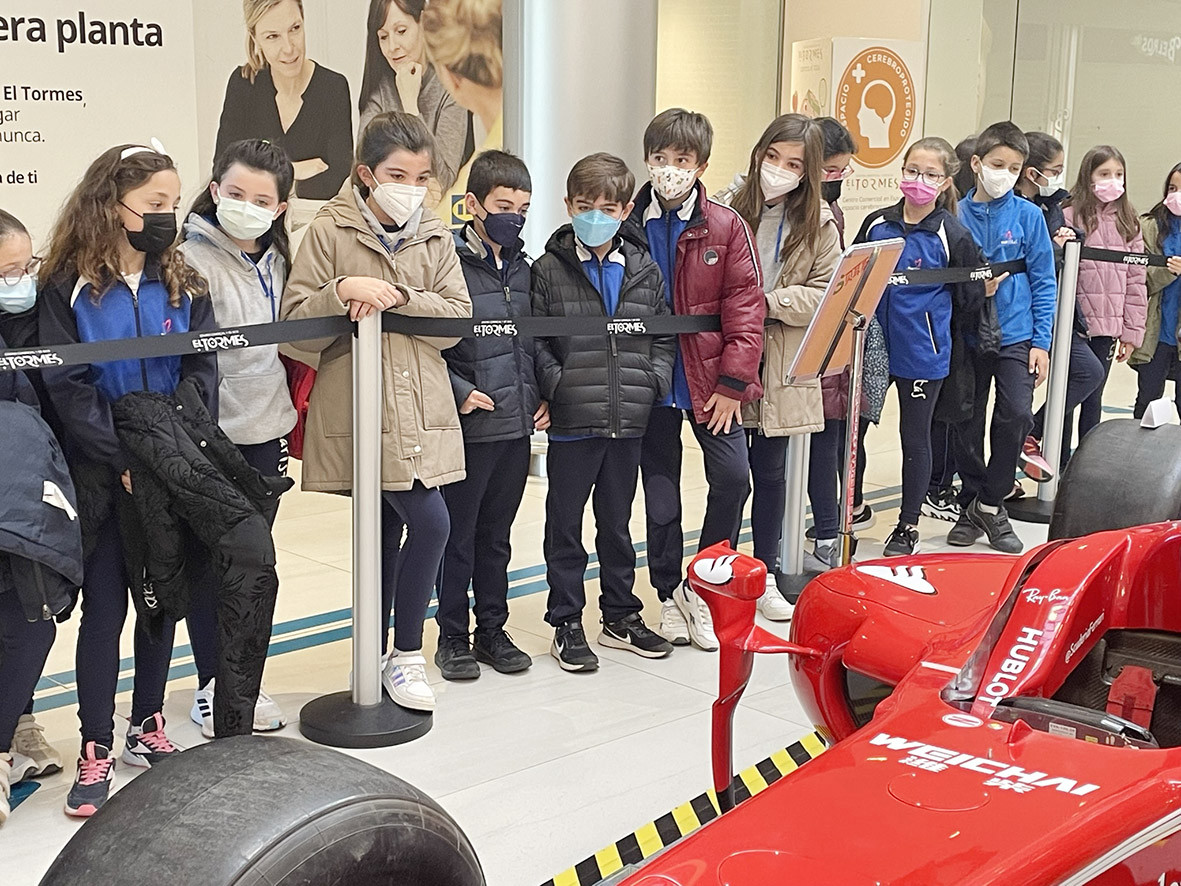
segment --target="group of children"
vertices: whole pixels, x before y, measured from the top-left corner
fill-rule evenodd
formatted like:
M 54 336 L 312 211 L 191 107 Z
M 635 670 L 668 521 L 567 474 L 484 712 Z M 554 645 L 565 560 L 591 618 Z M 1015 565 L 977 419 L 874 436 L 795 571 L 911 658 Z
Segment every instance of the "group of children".
M 435 708 L 423 651 L 423 625 L 433 593 L 438 599 L 436 664 L 449 681 L 479 678 L 482 663 L 511 674 L 533 664 L 506 632 L 511 527 L 524 494 L 534 431 L 548 432 L 544 550 L 553 656 L 565 671 L 594 671 L 599 664 L 585 633 L 583 518 L 589 500 L 595 520 L 603 646 L 663 659 L 678 645 L 717 649 L 709 611 L 683 578 L 682 441 L 686 421 L 701 450 L 708 490 L 698 547 L 737 541 L 748 496 L 755 554 L 769 569 L 760 611 L 772 620 L 790 620 L 793 606 L 774 585 L 784 508 L 786 441 L 812 433 L 809 493 L 815 517 L 806 567 L 816 573 L 835 566 L 848 380 L 792 383 L 786 374 L 839 260 L 846 235 L 838 198 L 857 145 L 839 122 L 790 114 L 774 119 L 753 147 L 748 169 L 713 198 L 700 180 L 709 163 L 714 131 L 704 115 L 673 108 L 653 118 L 643 137 L 647 181 L 640 188 L 624 160 L 599 152 L 577 162 L 566 180 L 569 220 L 531 263 L 520 239 L 533 189 L 525 163 L 505 151 L 485 151 L 472 163 L 464 206 L 472 219 L 455 234 L 422 205 L 436 164 L 434 138 L 418 117 L 397 112 L 377 114 L 361 132 L 351 177 L 314 219 L 293 261 L 283 223 L 294 172 L 282 148 L 259 139 L 226 147 L 176 241 L 180 183 L 173 161 L 158 144 L 113 147 L 92 164 L 61 213 L 42 263 L 20 221 L 0 212 L 0 333 L 11 347 L 195 332 L 297 318 L 370 314 L 508 320 L 525 315 L 640 320 L 677 315 L 719 316 L 721 329 L 696 333 L 453 338 L 387 333 L 383 336 L 382 600 L 394 636 L 382 639 L 382 683 L 394 702 L 417 711 Z M 852 242 L 903 237 L 902 269 L 968 268 L 1020 259 L 1024 269 L 977 282 L 889 286 L 871 325 L 865 396 L 874 421 L 890 384 L 898 389 L 903 491 L 900 520 L 885 543 L 887 557 L 917 552 L 920 513 L 953 520 L 948 543 L 1021 551 L 1004 509 L 1019 464 L 1036 480 L 1049 476 L 1032 410 L 1034 388 L 1046 378 L 1062 244 L 1073 237 L 1108 248 L 1181 254 L 1181 164 L 1170 171 L 1161 203 L 1139 220 L 1124 194 L 1124 159 L 1109 146 L 1087 152 L 1073 191 L 1062 190 L 1063 151 L 1054 139 L 1004 121 L 962 146 L 972 180 L 960 198 L 961 159 L 943 138 L 921 138 L 903 156 L 899 201 L 868 216 Z M 86 817 L 105 803 L 114 775 L 114 700 L 130 584 L 125 500 L 135 497 L 138 471 L 116 429 L 116 404 L 142 391 L 170 398 L 189 385 L 255 474 L 268 479 L 285 474 L 288 436 L 297 420 L 277 347 L 50 368 L 29 373 L 45 419 L 57 434 L 77 483 L 85 553 L 76 672 L 83 748 L 65 810 Z M 1068 407 L 1081 406 L 1080 436 L 1094 425 L 1111 359 L 1130 359 L 1140 370 L 1139 414 L 1176 371 L 1181 258 L 1164 270 L 1083 263 Z M 225 699 L 227 620 L 249 620 L 263 649 L 269 639 L 275 595 L 235 596 L 225 579 L 224 558 L 188 540 L 179 565 L 190 586 L 187 620 L 199 677 L 193 715 L 209 737 L 280 728 L 284 714 L 263 691 L 245 716 Z M 339 493 L 352 488 L 351 335 L 300 343 L 319 359 L 304 428 L 303 489 Z M 0 756 L 15 778 L 63 767 L 31 717 L 31 695 L 53 638 L 43 623 L 16 621 L 4 607 L 2 685 L 29 687 L 0 705 Z M 161 717 L 175 622 L 136 631 L 134 697 L 123 763 L 148 768 L 177 753 Z M 628 526 L 639 482 L 643 482 L 649 576 L 662 604 L 656 631 L 645 624 L 634 588 L 636 555 Z M 855 529 L 875 519 L 857 489 Z

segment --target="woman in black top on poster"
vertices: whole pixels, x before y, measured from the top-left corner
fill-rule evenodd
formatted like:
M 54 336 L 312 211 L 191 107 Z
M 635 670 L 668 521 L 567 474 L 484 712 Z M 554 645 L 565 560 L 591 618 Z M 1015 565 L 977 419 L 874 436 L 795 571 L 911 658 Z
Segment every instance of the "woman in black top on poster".
M 248 52 L 247 63 L 233 72 L 228 83 L 217 138 L 215 155 L 220 156 L 229 144 L 247 138 L 267 139 L 283 147 L 294 161 L 297 197 L 325 201 L 335 196 L 351 170 L 353 148 L 351 106 L 348 83 L 344 76 L 312 61 L 306 54 L 302 0 L 243 0 Z

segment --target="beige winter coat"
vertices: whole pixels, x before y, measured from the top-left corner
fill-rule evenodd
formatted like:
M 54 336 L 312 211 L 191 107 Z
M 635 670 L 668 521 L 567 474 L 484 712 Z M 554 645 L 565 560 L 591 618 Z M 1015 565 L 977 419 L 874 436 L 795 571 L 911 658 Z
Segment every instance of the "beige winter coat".
M 408 305 L 394 310 L 402 315 L 425 317 L 471 317 L 471 304 L 452 236 L 439 219 L 425 211 L 413 237 L 390 256 L 362 216 L 349 181 L 339 194 L 319 211 L 299 249 L 282 303 L 283 319 L 346 314 L 347 310 L 336 295 L 336 285 L 345 276 L 369 276 L 395 283 L 409 295 Z M 417 478 L 429 489 L 465 479 L 463 440 L 446 364 L 439 353 L 459 340 L 383 334 L 384 400 L 382 426 L 383 453 L 382 488 L 388 491 L 408 491 Z M 352 425 L 351 336 L 302 343 L 301 347 L 320 353 L 318 373 L 310 400 L 301 484 L 305 491 L 344 492 L 352 487 Z
M 794 384 L 787 384 L 787 373 L 836 268 L 841 254 L 840 239 L 835 218 L 828 206 L 822 203 L 820 232 L 815 243 L 802 246 L 785 262 L 774 289 L 765 295 L 769 324 L 765 330 L 764 353 L 761 375 L 764 392 L 763 399 L 743 405 L 743 426 L 749 429 L 759 428 L 766 436 L 785 436 L 822 431 L 825 425 L 820 380 Z M 714 198 L 728 203 L 734 192 L 730 189 Z

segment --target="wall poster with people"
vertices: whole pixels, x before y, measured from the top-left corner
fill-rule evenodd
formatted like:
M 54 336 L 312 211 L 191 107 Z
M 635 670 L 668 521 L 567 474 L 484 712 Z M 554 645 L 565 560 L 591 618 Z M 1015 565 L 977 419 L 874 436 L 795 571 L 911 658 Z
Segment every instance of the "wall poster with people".
M 481 150 L 502 146 L 502 0 L 197 0 L 164 4 L 147 0 L 88 2 L 0 0 L 0 50 L 6 62 L 0 88 L 0 193 L 4 207 L 27 221 L 38 243 L 47 235 L 50 219 L 78 178 L 77 157 L 94 155 L 115 144 L 159 141 L 176 161 L 186 186 L 194 192 L 207 184 L 213 158 L 226 145 L 242 138 L 264 138 L 283 146 L 294 160 L 296 184 L 287 220 L 295 235 L 348 180 L 354 146 L 363 127 L 378 113 L 397 109 L 418 115 L 434 135 L 439 150 L 428 201 L 448 224 L 457 227 L 466 219 L 462 206 L 468 165 Z

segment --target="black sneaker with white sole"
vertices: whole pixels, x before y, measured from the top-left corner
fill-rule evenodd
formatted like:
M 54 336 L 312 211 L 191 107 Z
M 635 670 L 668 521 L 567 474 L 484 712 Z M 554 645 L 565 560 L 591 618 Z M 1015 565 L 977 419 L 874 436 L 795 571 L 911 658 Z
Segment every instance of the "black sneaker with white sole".
M 657 659 L 666 657 L 672 653 L 673 645 L 662 637 L 647 627 L 638 613 L 633 613 L 625 618 L 614 622 L 605 622 L 597 641 L 601 646 L 627 650 L 643 657 Z
M 962 510 L 957 498 L 958 492 L 952 487 L 946 487 L 941 489 L 928 491 L 921 507 L 921 515 L 930 518 L 948 521 L 954 523 L 959 520 Z
M 599 666 L 599 659 L 589 647 L 581 622 L 573 620 L 557 627 L 551 647 L 551 654 L 564 670 L 572 672 L 595 672 Z
M 919 534 L 917 529 L 900 521 L 887 538 L 884 548 L 884 557 L 891 557 L 911 555 L 919 552 Z

